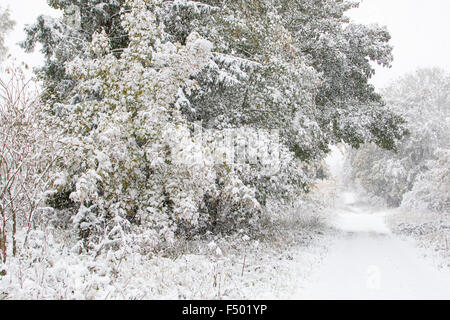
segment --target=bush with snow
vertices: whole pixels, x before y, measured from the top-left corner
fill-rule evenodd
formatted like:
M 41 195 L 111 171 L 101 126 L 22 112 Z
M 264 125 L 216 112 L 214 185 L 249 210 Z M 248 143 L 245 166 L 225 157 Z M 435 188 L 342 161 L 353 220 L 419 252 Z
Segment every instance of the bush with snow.
M 93 249 L 92 243 L 100 243 L 100 248 L 132 243 L 143 247 L 154 248 L 162 240 L 170 242 L 174 240 L 174 233 L 179 224 L 198 225 L 202 220 L 199 209 L 206 194 L 213 192 L 213 182 L 216 176 L 208 159 L 199 162 L 189 158 L 178 164 L 173 154 L 177 152 L 177 157 L 196 157 L 195 152 L 202 152 L 200 143 L 192 138 L 187 123 L 174 103 L 180 86 L 192 91 L 196 83 L 189 78 L 201 69 L 210 60 L 211 43 L 192 32 L 185 45 L 162 42 L 163 30 L 158 25 L 155 16 L 147 10 L 145 1 L 129 1 L 130 10 L 123 13 L 122 24 L 131 42 L 118 59 L 111 51 L 109 39 L 104 33 L 96 33 L 86 50 L 84 58 L 78 58 L 67 65 L 67 73 L 80 80 L 70 103 L 63 103 L 52 106 L 61 134 L 58 144 L 63 153 L 54 169 L 53 194 L 49 195 L 49 203 L 57 204 L 55 209 L 68 209 L 74 212 L 72 219 L 83 241 L 82 247 Z M 128 238 L 127 234 L 133 234 L 134 238 Z
M 16 238 L 16 233 L 23 229 L 28 231 L 40 225 L 43 215 L 43 200 L 45 192 L 49 186 L 49 172 L 57 155 L 53 148 L 52 141 L 52 125 L 43 114 L 43 106 L 39 99 L 40 93 L 34 81 L 27 77 L 24 70 L 27 66 L 9 60 L 1 70 L 0 81 L 0 261 L 6 261 L 8 251 L 15 256 L 19 250 Z
M 441 212 L 450 212 L 450 150 L 446 149 L 444 150 L 436 150 L 435 155 L 436 159 L 428 161 L 426 164 L 429 169 L 418 176 L 411 190 L 404 194 L 402 202 L 402 207 Z

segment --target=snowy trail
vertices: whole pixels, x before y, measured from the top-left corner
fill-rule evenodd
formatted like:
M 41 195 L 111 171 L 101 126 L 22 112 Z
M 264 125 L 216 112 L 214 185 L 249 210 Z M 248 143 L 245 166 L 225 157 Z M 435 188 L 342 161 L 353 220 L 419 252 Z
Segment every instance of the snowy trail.
M 338 211 L 332 224 L 344 232 L 344 236 L 334 243 L 319 270 L 312 276 L 308 285 L 300 290 L 294 299 L 425 299 L 450 299 L 450 273 L 439 270 L 429 261 L 420 256 L 419 249 L 415 248 L 413 244 L 402 240 L 391 234 L 384 221 L 386 213 L 373 211 L 369 207 L 356 203 L 351 194 L 347 193 L 343 205 Z

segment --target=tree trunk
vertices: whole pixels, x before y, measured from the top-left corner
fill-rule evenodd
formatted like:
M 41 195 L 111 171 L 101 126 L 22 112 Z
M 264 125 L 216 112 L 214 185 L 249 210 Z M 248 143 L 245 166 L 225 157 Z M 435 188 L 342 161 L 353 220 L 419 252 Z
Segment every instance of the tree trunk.
M 15 210 L 12 210 L 13 225 L 12 234 L 13 253 L 14 258 L 15 257 L 17 252 L 16 235 L 17 227 L 17 218 Z
M 7 256 L 6 245 L 6 223 L 5 214 L 3 210 L 2 210 L 1 214 L 3 222 L 2 228 L 0 230 L 0 251 L 2 254 L 2 262 L 5 263 L 6 263 Z

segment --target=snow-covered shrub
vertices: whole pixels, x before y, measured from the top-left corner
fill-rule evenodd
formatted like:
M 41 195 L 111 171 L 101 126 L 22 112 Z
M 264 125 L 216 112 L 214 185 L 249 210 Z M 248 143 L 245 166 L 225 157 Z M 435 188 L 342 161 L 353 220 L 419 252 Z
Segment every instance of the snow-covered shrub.
M 67 65 L 67 73 L 80 80 L 69 102 L 51 106 L 62 135 L 58 143 L 63 154 L 56 164 L 53 185 L 53 194 L 49 195 L 49 201 L 57 210 L 68 209 L 73 212 L 73 220 L 85 247 L 92 248 L 93 243 L 101 243 L 100 248 L 133 242 L 152 249 L 162 240 L 170 242 L 174 240 L 174 233 L 180 223 L 195 226 L 200 222 L 199 208 L 206 194 L 212 191 L 215 174 L 210 163 L 201 156 L 196 157 L 196 152 L 203 154 L 201 144 L 192 137 L 189 127 L 175 103 L 180 86 L 188 91 L 194 89 L 196 84 L 190 77 L 201 69 L 210 59 L 211 44 L 196 33 L 190 34 L 185 45 L 175 44 L 164 40 L 164 31 L 147 5 L 158 5 L 158 1 L 127 1 L 128 10 L 124 10 L 122 17 L 122 26 L 127 31 L 130 43 L 118 59 L 110 50 L 110 41 L 104 32 L 95 34 L 84 55 Z
M 53 151 L 51 141 L 50 122 L 44 122 L 42 115 L 43 106 L 40 101 L 38 88 L 33 79 L 29 79 L 25 74 L 26 65 L 18 65 L 10 60 L 1 71 L 0 80 L 0 253 L 5 261 L 8 247 L 15 256 L 18 250 L 16 242 L 16 233 L 23 228 L 29 231 L 42 220 L 41 206 L 44 192 L 48 186 L 48 172 L 56 155 Z
M 402 207 L 426 210 L 430 210 L 440 212 L 450 212 L 450 150 L 448 149 L 435 151 L 436 159 L 427 161 L 426 165 L 429 169 L 418 176 L 411 190 L 404 195 L 402 203 Z

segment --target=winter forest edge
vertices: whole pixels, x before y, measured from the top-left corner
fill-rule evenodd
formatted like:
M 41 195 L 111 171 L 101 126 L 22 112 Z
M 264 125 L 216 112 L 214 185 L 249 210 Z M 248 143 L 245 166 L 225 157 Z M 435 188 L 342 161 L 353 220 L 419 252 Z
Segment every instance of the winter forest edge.
M 42 67 L 33 70 L 10 55 L 3 39 L 15 24 L 6 8 L 0 10 L 0 299 L 291 299 L 326 256 L 331 245 L 343 232 L 328 222 L 339 208 L 343 193 L 350 190 L 366 205 L 391 212 L 385 221 L 395 235 L 412 238 L 419 246 L 436 251 L 440 265 L 449 273 L 450 199 L 450 74 L 444 68 L 422 68 L 401 77 L 379 91 L 369 82 L 375 73 L 374 63 L 389 69 L 394 59 L 390 33 L 384 26 L 358 24 L 348 19 L 347 12 L 358 7 L 359 1 L 322 0 L 202 1 L 172 0 L 48 0 L 48 5 L 63 12 L 60 18 L 41 16 L 26 28 L 27 37 L 19 43 L 28 53 L 39 49 L 45 57 Z M 339 170 L 333 170 L 332 156 L 341 159 Z

